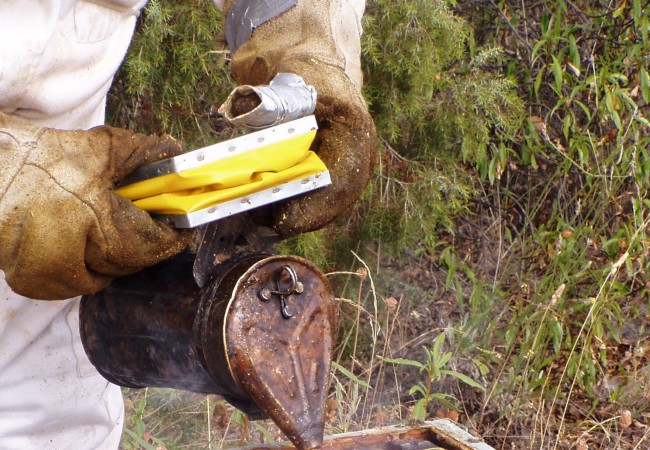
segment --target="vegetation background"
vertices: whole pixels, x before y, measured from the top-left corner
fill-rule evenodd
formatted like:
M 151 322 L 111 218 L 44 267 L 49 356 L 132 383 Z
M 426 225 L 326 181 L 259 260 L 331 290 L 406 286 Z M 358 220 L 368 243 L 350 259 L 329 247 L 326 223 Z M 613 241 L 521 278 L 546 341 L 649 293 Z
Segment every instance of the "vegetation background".
M 650 3 L 646 0 L 583 1 L 557 0 L 514 1 L 482 0 L 369 0 L 364 24 L 363 57 L 366 96 L 382 141 L 375 178 L 353 210 L 331 227 L 285 242 L 279 250 L 304 255 L 325 269 L 338 294 L 343 327 L 333 372 L 327 429 L 329 434 L 436 417 L 451 417 L 498 449 L 650 449 L 650 375 L 649 266 L 650 110 Z M 169 132 L 192 148 L 229 137 L 236 133 L 213 112 L 233 86 L 220 30 L 220 16 L 209 0 L 151 1 L 141 19 L 134 43 L 110 95 L 110 123 L 146 132 Z M 271 423 L 252 423 L 219 399 L 165 390 L 126 391 L 128 416 L 122 448 L 216 448 L 283 439 Z

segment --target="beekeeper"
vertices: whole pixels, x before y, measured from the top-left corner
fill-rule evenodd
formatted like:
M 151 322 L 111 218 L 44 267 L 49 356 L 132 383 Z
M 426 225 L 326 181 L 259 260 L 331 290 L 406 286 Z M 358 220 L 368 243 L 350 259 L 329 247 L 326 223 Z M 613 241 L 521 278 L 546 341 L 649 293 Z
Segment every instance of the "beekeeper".
M 103 126 L 106 94 L 126 52 L 140 11 L 147 1 L 139 0 L 0 0 L 0 283 L 0 449 L 81 449 L 118 448 L 124 416 L 120 389 L 104 380 L 90 364 L 81 345 L 78 328 L 79 294 L 96 292 L 117 276 L 131 273 L 176 254 L 188 244 L 188 236 L 154 220 L 111 192 L 113 184 L 138 166 L 179 153 L 182 147 L 171 137 L 148 136 Z M 316 112 L 320 128 L 315 148 L 332 173 L 334 186 L 309 197 L 290 201 L 270 212 L 268 221 L 282 237 L 322 227 L 354 201 L 366 185 L 373 164 L 374 129 L 360 92 L 362 79 L 359 64 L 360 20 L 365 2 L 356 0 L 237 0 L 233 2 L 215 1 L 223 13 L 235 79 L 241 84 L 265 84 L 278 72 L 295 72 L 317 88 L 319 101 Z

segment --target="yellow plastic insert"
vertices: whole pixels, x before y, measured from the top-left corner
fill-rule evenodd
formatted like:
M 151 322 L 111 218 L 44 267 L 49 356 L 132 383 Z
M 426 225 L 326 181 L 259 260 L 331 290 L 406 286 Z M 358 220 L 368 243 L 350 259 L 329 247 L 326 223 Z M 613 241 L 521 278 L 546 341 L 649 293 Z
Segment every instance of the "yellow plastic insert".
M 327 170 L 326 166 L 309 148 L 315 136 L 316 130 L 304 134 L 198 167 L 177 173 L 169 174 L 134 183 L 118 189 L 117 194 L 134 202 L 136 206 L 151 213 L 162 214 L 185 214 L 213 206 L 289 182 L 301 179 Z

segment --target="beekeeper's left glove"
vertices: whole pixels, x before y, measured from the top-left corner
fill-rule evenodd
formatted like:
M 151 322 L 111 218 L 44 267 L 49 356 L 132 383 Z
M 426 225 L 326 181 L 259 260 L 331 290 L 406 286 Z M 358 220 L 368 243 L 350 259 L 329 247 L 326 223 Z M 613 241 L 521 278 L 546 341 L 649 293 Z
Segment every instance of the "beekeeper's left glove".
M 7 282 L 15 292 L 36 299 L 62 299 L 98 291 L 117 276 L 131 273 L 169 257 L 183 249 L 191 237 L 154 220 L 147 214 L 113 193 L 113 184 L 141 165 L 178 154 L 183 149 L 172 137 L 148 136 L 110 127 L 99 127 L 86 131 L 65 131 L 37 127 L 0 113 L 0 256 L 0 267 L 5 273 Z

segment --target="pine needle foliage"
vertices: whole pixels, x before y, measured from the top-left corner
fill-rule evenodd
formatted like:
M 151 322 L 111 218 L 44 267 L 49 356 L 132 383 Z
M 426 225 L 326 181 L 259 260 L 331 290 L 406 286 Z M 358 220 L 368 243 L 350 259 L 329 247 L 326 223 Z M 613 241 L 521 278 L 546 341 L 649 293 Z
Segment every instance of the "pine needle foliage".
M 377 0 L 370 2 L 364 26 L 365 32 L 363 51 L 368 74 L 367 78 L 366 93 L 373 110 L 380 133 L 393 144 L 405 137 L 407 128 L 413 127 L 420 132 L 424 131 L 426 123 L 426 111 L 436 93 L 443 89 L 447 82 L 443 77 L 443 72 L 464 56 L 464 43 L 468 35 L 468 30 L 464 23 L 453 15 L 445 1 L 438 0 L 427 2 L 418 0 L 395 3 L 388 0 Z
M 380 134 L 405 157 L 425 160 L 434 152 L 456 151 L 459 145 L 463 148 L 463 160 L 484 164 L 484 153 L 495 129 L 510 139 L 519 130 L 523 117 L 522 103 L 516 93 L 516 82 L 485 68 L 502 54 L 498 48 L 475 49 L 468 23 L 453 13 L 448 0 L 423 1 L 413 0 L 396 3 L 386 0 L 371 1 L 365 25 L 363 52 L 367 74 L 366 93 Z
M 148 132 L 168 132 L 191 146 L 214 140 L 209 119 L 210 104 L 226 97 L 233 84 L 229 76 L 226 59 L 227 53 L 221 39 L 221 14 L 210 0 L 191 0 L 179 2 L 151 0 L 142 14 L 134 40 L 118 78 L 116 94 L 122 96 L 112 101 L 112 119 L 124 122 L 124 114 L 129 116 L 128 126 Z
M 518 95 L 516 81 L 503 75 L 498 62 L 503 56 L 501 50 L 493 46 L 477 49 L 468 23 L 453 12 L 453 3 L 447 0 L 409 0 L 398 2 L 387 0 L 369 0 L 367 4 L 362 43 L 362 61 L 365 73 L 365 94 L 382 143 L 377 173 L 349 221 L 337 225 L 347 227 L 348 239 L 338 237 L 337 244 L 349 249 L 359 242 L 380 241 L 384 249 L 396 257 L 405 248 L 422 247 L 432 251 L 439 246 L 441 233 L 454 235 L 454 217 L 469 213 L 468 204 L 476 189 L 476 174 L 494 183 L 511 157 L 519 157 L 511 143 L 517 140 L 525 115 L 522 101 Z M 286 249 L 317 258 L 328 253 L 333 260 L 344 253 L 334 249 L 331 239 L 298 237 Z M 322 236 L 331 236 L 333 231 L 321 231 Z
M 490 68 L 489 64 L 502 56 L 500 50 L 494 47 L 476 50 L 468 23 L 453 13 L 453 4 L 446 0 L 392 2 L 388 0 L 368 1 L 362 48 L 365 77 L 365 94 L 375 121 L 382 144 L 377 176 L 365 194 L 357 212 L 358 221 L 353 221 L 353 238 L 361 241 L 378 240 L 395 255 L 407 247 L 422 246 L 431 250 L 438 245 L 440 232 L 454 234 L 453 217 L 461 213 L 468 213 L 468 200 L 476 188 L 475 168 L 484 177 L 494 181 L 513 152 L 509 145 L 520 129 L 524 116 L 522 103 L 516 92 L 517 85 L 513 80 Z

